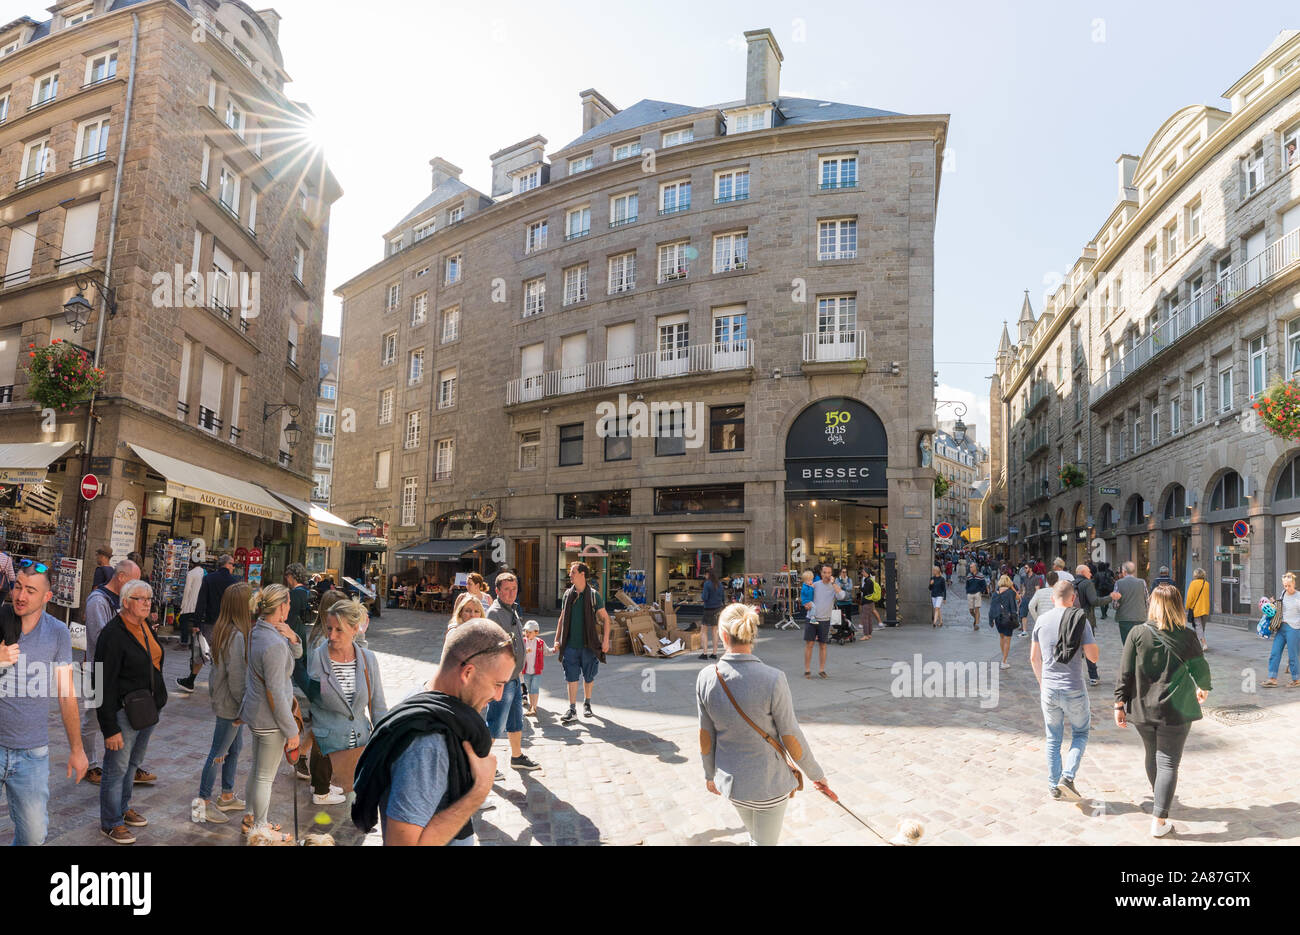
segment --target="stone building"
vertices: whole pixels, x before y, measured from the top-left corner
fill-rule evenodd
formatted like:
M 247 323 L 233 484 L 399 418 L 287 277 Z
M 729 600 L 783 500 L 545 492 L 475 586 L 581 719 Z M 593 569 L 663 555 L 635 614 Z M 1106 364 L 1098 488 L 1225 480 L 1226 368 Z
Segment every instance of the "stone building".
M 201 542 L 205 552 L 260 549 L 264 580 L 276 580 L 286 561 L 302 558 L 310 483 L 310 448 L 295 451 L 285 427 L 314 410 L 329 208 L 341 191 L 304 131 L 311 112 L 285 95 L 287 75 L 277 41 L 280 19 L 275 12 L 217 0 L 69 0 L 51 5 L 47 21 L 23 17 L 0 27 L 0 468 L 0 524 L 16 554 L 94 558 L 94 548 L 110 544 L 116 556 L 142 550 L 149 572 L 158 538 Z M 107 379 L 89 420 L 85 403 L 43 416 L 28 394 L 27 355 L 57 339 L 96 352 Z M 97 476 L 102 490 L 82 516 L 77 483 L 86 469 Z
M 936 498 L 934 523 L 949 522 L 954 528 L 956 546 L 976 541 L 979 537 L 964 537 L 962 533 L 980 525 L 978 512 L 972 513 L 970 508 L 972 492 L 984 473 L 987 462 L 987 451 L 975 441 L 973 427 L 968 428 L 966 437 L 959 443 L 953 435 L 952 423 L 940 422 L 940 426 L 934 437 L 934 466 L 938 474 L 946 479 L 949 485 L 943 497 Z
M 1300 30 L 1280 34 L 1259 59 L 1225 93 L 1228 109 L 1202 105 L 1183 107 L 1158 128 L 1141 155 L 1119 156 L 1117 201 L 1036 319 L 1026 293 L 1015 344 L 1005 340 L 997 352 L 998 388 L 1006 408 L 1007 493 L 1018 553 L 1078 561 L 1094 553 L 1113 561 L 1132 559 L 1148 581 L 1166 564 L 1183 590 L 1197 567 L 1208 572 L 1215 618 L 1248 622 L 1261 595 L 1278 593 L 1280 572 L 1300 566 L 1300 472 L 1296 448 L 1266 431 L 1251 406 L 1257 395 L 1300 371 L 1300 110 Z M 1060 478 L 1073 464 L 1079 486 L 1069 488 Z
M 769 29 L 749 31 L 744 99 L 702 107 L 644 99 L 623 111 L 594 90 L 582 92 L 582 133 L 547 155 L 545 138 L 535 136 L 493 153 L 490 192 L 472 189 L 444 159 L 432 159 L 432 192 L 384 236 L 384 258 L 337 289 L 343 300 L 341 405 L 357 411 L 357 431 L 336 442 L 339 461 L 372 466 L 335 477 L 335 512 L 391 532 L 355 548 L 355 563 L 382 558 L 391 572 L 411 568 L 444 579 L 465 568 L 508 564 L 520 573 L 525 606 L 555 608 L 570 559 L 587 558 L 607 595 L 623 583 L 687 602 L 698 596 L 702 574 L 768 577 L 762 601 L 772 602 L 776 572 L 824 560 L 851 565 L 896 555 L 906 617 L 923 618 L 933 469 L 921 467 L 921 442 L 933 431 L 932 340 L 933 230 L 947 116 L 910 116 L 826 101 L 781 96 L 781 52 Z

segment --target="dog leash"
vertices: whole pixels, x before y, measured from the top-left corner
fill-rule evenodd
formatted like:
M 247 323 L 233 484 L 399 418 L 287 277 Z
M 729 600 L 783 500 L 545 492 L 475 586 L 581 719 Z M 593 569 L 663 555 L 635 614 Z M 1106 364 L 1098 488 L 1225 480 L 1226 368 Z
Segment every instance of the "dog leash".
M 828 793 L 822 792 L 849 815 L 884 843 L 891 846 L 889 841 L 879 834 L 870 824 L 860 817 L 850 809 L 837 797 L 832 798 Z

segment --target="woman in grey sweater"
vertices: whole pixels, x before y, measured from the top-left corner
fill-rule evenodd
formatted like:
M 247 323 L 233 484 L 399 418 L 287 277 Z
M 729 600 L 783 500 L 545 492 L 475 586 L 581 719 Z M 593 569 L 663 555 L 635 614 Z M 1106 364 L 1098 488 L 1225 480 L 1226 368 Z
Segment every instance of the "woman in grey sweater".
M 212 633 L 212 666 L 210 676 L 211 705 L 216 719 L 211 746 L 201 774 L 198 797 L 192 801 L 191 820 L 197 823 L 227 823 L 225 812 L 243 809 L 246 803 L 236 797 L 233 791 L 242 744 L 242 723 L 238 717 L 244 694 L 246 671 L 246 647 L 252 626 L 250 603 L 251 586 L 244 581 L 228 586 L 222 596 L 219 615 Z M 215 802 L 211 800 L 218 764 L 221 768 L 222 794 Z
M 289 610 L 289 591 L 285 586 L 272 584 L 263 589 L 252 599 L 257 620 L 250 632 L 245 687 L 238 718 L 249 725 L 254 744 L 253 761 L 249 776 L 246 795 L 249 811 L 243 822 L 245 831 L 266 824 L 272 785 L 277 771 L 281 750 L 292 761 L 296 761 L 299 742 L 298 729 L 293 714 L 292 674 L 295 660 L 302 656 L 303 648 L 286 621 Z M 278 836 L 281 828 L 277 823 L 269 829 Z
M 753 845 L 773 846 L 778 843 L 786 805 L 797 784 L 784 756 L 741 715 L 740 711 L 787 752 L 820 791 L 834 798 L 795 718 L 789 686 L 783 671 L 762 663 L 752 652 L 759 619 L 753 608 L 737 603 L 729 605 L 719 617 L 719 632 L 726 652 L 718 663 L 700 670 L 696 688 L 700 722 L 700 744 L 708 791 L 728 798 L 737 810 Z

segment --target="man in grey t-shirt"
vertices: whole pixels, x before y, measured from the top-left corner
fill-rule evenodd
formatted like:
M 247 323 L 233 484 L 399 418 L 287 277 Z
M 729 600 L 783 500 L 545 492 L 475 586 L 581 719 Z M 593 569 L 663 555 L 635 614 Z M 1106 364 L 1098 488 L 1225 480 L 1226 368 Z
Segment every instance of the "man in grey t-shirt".
M 1116 583 L 1110 598 L 1116 602 L 1116 620 L 1119 627 L 1122 644 L 1126 642 L 1129 632 L 1137 625 L 1145 621 L 1147 616 L 1148 592 L 1146 582 L 1137 576 L 1134 561 L 1125 561 L 1122 566 L 1122 576 Z
M 837 599 L 846 599 L 845 594 L 833 577 L 831 565 L 822 565 L 820 572 L 821 578 L 812 584 L 813 600 L 804 606 L 809 614 L 804 633 L 805 649 L 804 656 L 805 678 L 811 678 L 810 668 L 813 642 L 818 642 L 819 648 L 820 678 L 827 678 L 826 667 L 827 647 L 830 630 L 830 618 Z
M 1031 652 L 1031 665 L 1040 685 L 1040 701 L 1046 729 L 1049 793 L 1053 799 L 1081 797 L 1074 783 L 1088 741 L 1090 726 L 1090 705 L 1083 673 L 1084 661 L 1097 662 L 1100 654 L 1090 626 L 1085 620 L 1079 622 L 1083 628 L 1080 648 L 1066 663 L 1056 661 L 1055 650 L 1065 612 L 1075 604 L 1074 584 L 1059 579 L 1052 589 L 1053 609 L 1040 615 L 1035 622 Z M 1070 750 L 1063 764 L 1061 755 L 1065 720 L 1068 716 L 1071 730 Z

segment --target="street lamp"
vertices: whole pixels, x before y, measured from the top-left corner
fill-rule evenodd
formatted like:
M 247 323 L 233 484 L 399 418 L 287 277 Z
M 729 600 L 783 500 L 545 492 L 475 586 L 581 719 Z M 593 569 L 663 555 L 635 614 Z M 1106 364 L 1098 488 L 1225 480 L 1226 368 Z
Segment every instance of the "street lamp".
M 65 321 L 76 334 L 88 323 L 92 308 L 84 293 L 87 288 L 93 287 L 98 296 L 105 302 L 110 318 L 115 316 L 117 309 L 115 298 L 115 290 L 106 287 L 94 278 L 78 275 L 75 280 L 77 293 L 63 305 Z
M 957 417 L 954 427 L 954 439 L 960 446 L 966 439 L 967 427 L 963 420 L 963 418 L 967 411 L 965 404 L 959 401 L 935 400 L 936 412 L 945 406 L 952 406 Z
M 300 407 L 290 404 L 280 404 L 272 407 L 269 403 L 264 403 L 264 411 L 263 416 L 264 424 L 273 415 L 288 408 L 291 417 L 290 422 L 284 427 L 283 432 L 287 444 L 291 450 L 296 450 L 301 439 L 302 431 L 296 420 L 300 414 Z

